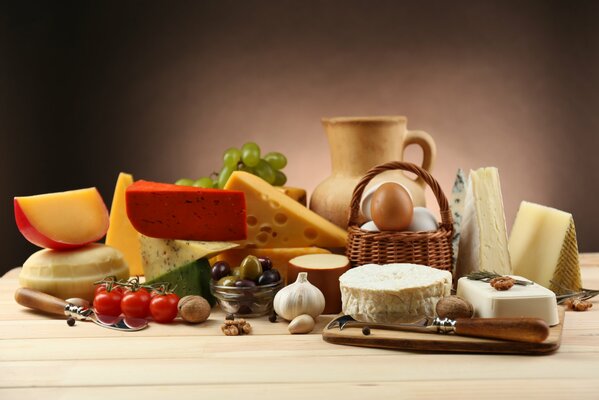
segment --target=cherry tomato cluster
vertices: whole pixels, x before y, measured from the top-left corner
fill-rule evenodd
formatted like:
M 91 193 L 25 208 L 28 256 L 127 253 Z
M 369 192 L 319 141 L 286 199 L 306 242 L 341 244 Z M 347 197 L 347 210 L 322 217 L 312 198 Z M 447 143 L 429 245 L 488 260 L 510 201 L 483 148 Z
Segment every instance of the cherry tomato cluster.
M 161 323 L 168 323 L 175 319 L 178 313 L 178 307 L 179 298 L 176 294 L 171 292 L 163 285 L 157 287 L 140 285 L 138 277 L 128 281 L 116 281 L 114 278 L 110 277 L 96 283 L 95 294 L 93 304 L 96 313 L 111 316 L 119 316 L 122 312 L 126 317 L 139 318 L 146 318 L 150 315 L 154 321 Z

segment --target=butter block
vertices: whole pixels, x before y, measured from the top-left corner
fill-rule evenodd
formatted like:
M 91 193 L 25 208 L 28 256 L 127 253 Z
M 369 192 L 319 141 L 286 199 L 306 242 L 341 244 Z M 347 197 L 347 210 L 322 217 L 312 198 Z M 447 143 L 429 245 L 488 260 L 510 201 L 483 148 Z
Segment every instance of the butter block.
M 247 207 L 247 223 L 248 239 L 237 242 L 243 247 L 277 248 L 282 247 L 308 247 L 312 246 L 328 248 L 340 248 L 346 245 L 347 232 L 284 194 L 259 177 L 242 171 L 234 171 L 223 189 L 229 190 L 240 191 L 244 193 Z
M 473 280 L 463 277 L 458 280 L 457 295 L 471 303 L 474 308 L 474 316 L 482 318 L 511 317 L 529 317 L 542 318 L 549 326 L 557 325 L 559 321 L 556 297 L 552 291 L 536 283 L 527 286 L 516 285 L 505 291 L 499 291 L 493 288 L 489 283 L 478 280 Z M 513 275 L 512 277 L 519 280 L 526 280 L 526 278 Z
M 575 225 L 571 214 L 552 208 L 528 202 L 522 202 L 516 217 L 509 240 L 509 249 L 514 272 L 549 288 L 557 294 L 580 290 L 582 285 Z
M 470 172 L 470 174 L 466 196 L 459 243 L 459 249 L 456 267 L 456 279 L 465 276 L 472 272 L 480 270 L 491 271 L 503 275 L 511 274 L 512 270 L 508 248 L 507 232 L 499 176 L 497 168 L 489 167 Z

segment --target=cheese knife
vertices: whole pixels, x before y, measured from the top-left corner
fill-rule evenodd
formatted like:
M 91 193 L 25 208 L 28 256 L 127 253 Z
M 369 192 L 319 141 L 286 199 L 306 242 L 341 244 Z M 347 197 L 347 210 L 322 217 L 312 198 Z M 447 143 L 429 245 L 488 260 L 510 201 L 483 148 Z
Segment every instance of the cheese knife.
M 96 314 L 93 309 L 69 303 L 61 299 L 45 293 L 29 288 L 18 288 L 15 293 L 15 299 L 17 303 L 23 306 L 48 313 L 70 317 L 83 321 L 90 320 L 101 327 L 123 331 L 137 331 L 145 328 L 148 324 L 146 320 L 140 318 L 116 317 Z
M 464 336 L 533 343 L 542 343 L 549 335 L 549 327 L 544 320 L 537 318 L 460 318 L 455 320 L 436 318 L 424 318 L 414 323 L 389 324 L 371 323 L 357 321 L 349 315 L 342 315 L 329 323 L 325 329 L 333 329 L 337 327 L 341 330 L 347 327 L 352 327 L 401 331 L 409 331 L 413 332 L 446 334 L 451 333 Z

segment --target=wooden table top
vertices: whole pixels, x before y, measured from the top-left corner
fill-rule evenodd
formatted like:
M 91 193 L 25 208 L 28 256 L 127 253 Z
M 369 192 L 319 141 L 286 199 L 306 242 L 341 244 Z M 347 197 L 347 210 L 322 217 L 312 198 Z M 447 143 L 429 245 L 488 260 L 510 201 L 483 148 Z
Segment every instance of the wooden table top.
M 333 345 L 323 341 L 320 332 L 331 317 L 321 316 L 313 333 L 308 335 L 289 335 L 285 323 L 270 323 L 264 318 L 250 320 L 254 331 L 248 336 L 226 337 L 219 331 L 224 315 L 216 310 L 207 322 L 199 325 L 151 323 L 149 328 L 142 331 L 125 333 L 102 328 L 87 322 L 79 322 L 72 328 L 66 322 L 27 310 L 14 302 L 13 295 L 18 285 L 17 271 L 13 270 L 0 279 L 0 399 L 61 399 L 124 398 L 131 395 L 146 399 L 224 399 L 231 395 L 238 399 L 267 398 L 294 399 L 384 399 L 530 399 L 599 398 L 599 300 L 593 298 L 594 306 L 589 312 L 566 312 L 561 348 L 555 354 L 540 356 L 460 354 L 428 354 Z M 599 288 L 599 253 L 581 255 L 584 287 Z

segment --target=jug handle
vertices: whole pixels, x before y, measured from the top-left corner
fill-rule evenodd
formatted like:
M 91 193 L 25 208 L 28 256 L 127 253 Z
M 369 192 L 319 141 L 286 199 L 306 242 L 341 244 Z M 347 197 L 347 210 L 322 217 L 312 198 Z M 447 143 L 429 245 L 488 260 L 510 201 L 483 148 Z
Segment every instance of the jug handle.
M 414 144 L 420 146 L 423 151 L 423 157 L 422 168 L 428 172 L 431 172 L 436 156 L 436 145 L 432 137 L 427 132 L 419 130 L 409 130 L 407 133 L 404 143 L 404 149 L 409 145 Z M 422 187 L 426 184 L 422 178 L 420 176 L 414 181 Z

